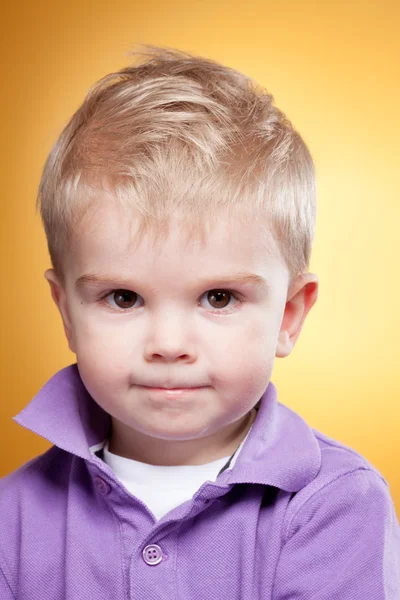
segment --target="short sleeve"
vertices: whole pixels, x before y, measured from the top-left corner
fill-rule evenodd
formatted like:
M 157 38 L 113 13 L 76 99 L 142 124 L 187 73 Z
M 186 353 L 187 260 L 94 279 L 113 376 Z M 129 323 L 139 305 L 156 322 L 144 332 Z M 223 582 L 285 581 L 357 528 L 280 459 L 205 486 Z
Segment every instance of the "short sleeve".
M 367 469 L 358 469 L 340 476 L 315 493 L 297 512 L 291 520 L 278 563 L 274 585 L 273 600 L 400 600 L 400 527 L 387 484 L 377 472 Z

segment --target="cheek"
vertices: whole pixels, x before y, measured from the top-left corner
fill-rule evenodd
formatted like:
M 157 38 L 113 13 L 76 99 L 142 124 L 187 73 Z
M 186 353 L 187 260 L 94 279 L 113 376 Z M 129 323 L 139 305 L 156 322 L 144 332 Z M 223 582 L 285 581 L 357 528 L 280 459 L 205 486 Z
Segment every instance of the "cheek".
M 230 352 L 235 356 L 245 358 L 248 356 L 254 358 L 261 355 L 267 358 L 271 352 L 275 352 L 278 334 L 278 327 L 276 322 L 272 319 L 265 318 L 264 320 L 259 319 L 247 320 L 246 324 L 241 330 L 237 330 L 229 341 Z
M 276 323 L 264 321 L 264 322 L 256 321 L 252 323 L 247 322 L 246 327 L 240 331 L 236 330 L 233 336 L 227 336 L 222 345 L 219 344 L 211 350 L 213 358 L 212 364 L 218 365 L 218 372 L 222 378 L 226 373 L 226 384 L 230 380 L 239 384 L 253 386 L 253 381 L 257 385 L 257 381 L 264 380 L 271 372 L 275 356 L 278 332 Z
M 119 404 L 129 387 L 131 372 L 129 361 L 123 360 L 113 352 L 99 344 L 93 347 L 89 344 L 81 344 L 76 353 L 78 369 L 82 380 L 89 393 L 96 401 L 101 406 L 109 413 L 113 403 Z
M 133 356 L 137 355 L 139 349 L 135 347 L 135 336 L 128 333 L 126 329 L 119 334 L 113 327 L 113 331 L 89 327 L 87 322 L 84 327 L 79 328 L 75 336 L 77 362 L 81 365 L 88 377 L 101 381 L 104 386 L 109 385 L 117 378 L 123 379 L 128 376 L 133 366 Z

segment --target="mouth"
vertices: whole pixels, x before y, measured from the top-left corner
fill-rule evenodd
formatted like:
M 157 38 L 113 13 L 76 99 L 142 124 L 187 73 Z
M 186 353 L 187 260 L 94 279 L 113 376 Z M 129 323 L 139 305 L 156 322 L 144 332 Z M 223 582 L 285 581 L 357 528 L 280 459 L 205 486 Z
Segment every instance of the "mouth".
M 140 386 L 157 395 L 178 396 L 185 394 L 187 394 L 204 389 L 204 387 L 176 388 L 168 388 L 156 387 Z

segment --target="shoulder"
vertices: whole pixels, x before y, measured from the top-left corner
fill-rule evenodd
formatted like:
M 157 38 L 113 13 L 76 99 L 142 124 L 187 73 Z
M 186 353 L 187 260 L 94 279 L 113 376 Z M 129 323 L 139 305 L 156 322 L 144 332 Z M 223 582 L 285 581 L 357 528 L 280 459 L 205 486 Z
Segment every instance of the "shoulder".
M 31 542 L 40 548 L 40 535 L 45 530 L 54 536 L 54 525 L 59 526 L 60 521 L 59 517 L 65 512 L 68 499 L 68 492 L 73 456 L 53 445 L 49 450 L 24 464 L 16 470 L 0 479 L 0 572 L 6 573 L 8 581 L 18 581 L 21 557 L 27 547 L 31 548 Z
M 61 463 L 65 464 L 72 461 L 72 455 L 53 445 L 45 452 L 24 463 L 18 468 L 0 479 L 0 496 L 8 490 L 18 488 L 20 484 L 24 486 L 27 480 L 44 478 L 60 475 L 60 470 L 58 467 Z
M 53 445 L 48 451 L 27 462 L 11 473 L 0 479 L 0 529 L 7 523 L 16 526 L 18 522 L 31 516 L 46 512 L 49 506 L 57 497 L 61 497 L 68 487 L 69 476 L 74 456 Z
M 321 467 L 317 477 L 310 485 L 309 490 L 313 492 L 313 484 L 317 489 L 326 485 L 342 476 L 357 471 L 366 471 L 373 474 L 387 486 L 387 482 L 381 472 L 364 456 L 353 448 L 315 429 L 311 429 L 319 446 L 321 454 Z
M 319 446 L 321 457 L 321 463 L 319 471 L 314 479 L 307 485 L 296 493 L 289 504 L 286 517 L 285 538 L 290 537 L 297 529 L 320 511 L 324 518 L 329 518 L 329 513 L 344 513 L 349 519 L 366 517 L 370 518 L 375 507 L 379 505 L 385 516 L 398 526 L 393 501 L 391 497 L 389 485 L 382 473 L 361 454 L 354 449 L 337 440 L 326 435 L 315 429 L 311 429 Z
M 315 478 L 293 495 L 287 505 L 282 530 L 282 545 L 275 579 L 274 598 L 302 598 L 317 597 L 321 600 L 332 598 L 388 598 L 399 600 L 400 570 L 400 528 L 388 484 L 383 476 L 368 460 L 355 450 L 313 429 L 311 430 L 320 450 L 320 468 Z

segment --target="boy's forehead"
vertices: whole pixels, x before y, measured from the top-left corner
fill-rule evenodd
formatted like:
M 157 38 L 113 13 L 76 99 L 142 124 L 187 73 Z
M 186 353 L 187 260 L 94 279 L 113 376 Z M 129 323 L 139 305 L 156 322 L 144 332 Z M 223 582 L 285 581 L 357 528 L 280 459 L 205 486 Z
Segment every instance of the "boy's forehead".
M 123 252 L 132 252 L 145 248 L 147 253 L 150 246 L 157 250 L 161 241 L 163 249 L 167 244 L 183 248 L 188 252 L 192 246 L 194 251 L 217 245 L 228 243 L 232 246 L 244 247 L 249 246 L 254 250 L 258 248 L 272 256 L 279 250 L 271 229 L 266 222 L 261 219 L 251 219 L 239 209 L 232 209 L 228 212 L 222 210 L 213 216 L 195 217 L 191 218 L 176 211 L 172 217 L 167 218 L 161 223 L 156 222 L 141 233 L 140 228 L 142 217 L 134 207 L 125 209 L 112 203 L 101 203 L 94 209 L 88 210 L 81 220 L 79 230 L 75 232 L 71 241 L 71 246 L 75 249 L 110 246 Z M 114 244 L 117 239 L 119 244 Z
M 238 217 L 220 218 L 202 228 L 190 227 L 189 232 L 184 226 L 180 217 L 171 221 L 167 233 L 163 233 L 156 227 L 147 231 L 139 238 L 137 234 L 140 221 L 133 213 L 129 216 L 126 212 L 109 205 L 97 210 L 81 222 L 81 226 L 71 241 L 69 262 L 76 280 L 87 274 L 96 273 L 125 276 L 139 270 L 146 272 L 150 269 L 159 269 L 163 272 L 177 271 L 176 276 L 195 270 L 207 277 L 215 274 L 228 275 L 232 273 L 248 272 L 257 273 L 262 277 L 271 266 L 274 270 L 285 267 L 281 259 L 273 236 L 255 224 L 245 222 Z

